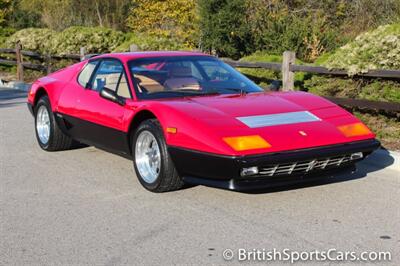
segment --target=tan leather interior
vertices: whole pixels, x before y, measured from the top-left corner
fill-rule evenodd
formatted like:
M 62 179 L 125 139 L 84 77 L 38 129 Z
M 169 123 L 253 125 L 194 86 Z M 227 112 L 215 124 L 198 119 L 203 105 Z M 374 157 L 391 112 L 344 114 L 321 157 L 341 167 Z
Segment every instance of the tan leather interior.
M 178 90 L 182 88 L 186 88 L 190 89 L 199 90 L 200 86 L 198 82 L 194 77 L 193 79 L 192 71 L 191 67 L 179 66 L 174 66 L 169 69 L 169 74 L 170 78 L 165 81 L 164 85 L 166 89 L 173 90 Z
M 135 75 L 136 80 L 137 78 L 137 83 L 142 87 L 143 87 L 150 93 L 154 92 L 163 91 L 164 89 L 164 87 L 159 83 L 155 80 L 150 78 L 143 75 Z
M 197 80 L 189 77 L 190 78 L 172 78 L 167 80 L 164 84 L 165 87 L 171 90 L 178 90 L 184 88 L 196 90 L 200 90 L 200 86 Z

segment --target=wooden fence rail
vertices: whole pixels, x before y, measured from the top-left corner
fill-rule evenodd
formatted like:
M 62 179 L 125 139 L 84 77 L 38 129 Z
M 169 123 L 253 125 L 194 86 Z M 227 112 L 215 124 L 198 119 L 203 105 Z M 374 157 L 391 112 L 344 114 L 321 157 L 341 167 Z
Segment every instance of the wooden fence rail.
M 300 65 L 295 65 L 295 54 L 292 52 L 285 52 L 283 55 L 283 63 L 267 62 L 249 62 L 237 61 L 226 59 L 222 60 L 233 67 L 242 68 L 256 68 L 273 70 L 282 72 L 282 89 L 286 91 L 294 89 L 294 72 L 303 72 L 321 75 L 326 75 L 342 77 L 349 77 L 348 73 L 344 70 L 330 69 L 318 66 Z M 50 73 L 52 71 L 51 66 L 52 60 L 58 60 L 67 59 L 77 61 L 85 59 L 85 48 L 80 48 L 80 54 L 48 55 L 39 54 L 35 52 L 22 50 L 21 46 L 18 42 L 15 49 L 5 48 L 0 48 L 0 54 L 16 54 L 16 60 L 6 59 L 0 58 L 0 65 L 17 65 L 17 76 L 19 80 L 23 81 L 23 68 Z M 398 115 L 399 117 L 400 111 L 400 104 L 392 102 L 371 101 L 369 100 L 344 98 L 328 97 L 324 97 L 335 103 L 347 108 L 355 108 Z M 373 70 L 366 73 L 358 74 L 353 77 L 379 78 L 383 79 L 400 80 L 400 70 Z M 23 61 L 23 56 L 39 60 L 42 64 L 35 64 Z M 136 51 L 137 47 L 133 44 L 130 50 Z
M 254 68 L 267 69 L 275 71 L 282 71 L 282 90 L 287 91 L 294 90 L 294 72 L 303 72 L 321 75 L 325 75 L 341 77 L 349 77 L 348 72 L 344 70 L 330 69 L 318 66 L 296 65 L 295 63 L 295 54 L 292 52 L 285 52 L 283 55 L 283 63 L 257 62 L 249 62 L 235 61 L 228 59 L 224 59 L 222 60 L 233 67 L 242 68 Z M 360 99 L 328 97 L 324 97 L 337 104 L 350 109 L 354 108 L 384 113 L 400 117 L 400 103 L 391 102 L 375 101 Z M 400 70 L 372 70 L 367 73 L 362 73 L 352 76 L 355 77 L 378 78 L 384 79 L 388 79 L 400 81 Z
M 322 75 L 340 76 L 345 77 L 349 77 L 348 71 L 343 70 L 333 69 L 329 69 L 325 67 L 318 66 L 298 65 L 294 64 L 290 64 L 289 71 L 292 72 L 303 72 Z M 223 59 L 223 61 L 234 67 L 243 68 L 256 68 L 267 69 L 277 71 L 281 71 L 282 67 L 281 63 L 255 62 L 249 62 L 235 61 L 228 59 Z M 370 70 L 369 72 L 357 74 L 352 77 L 383 78 L 381 79 L 400 79 L 400 70 Z
M 47 72 L 49 74 L 52 70 L 51 65 L 53 60 L 61 60 L 66 59 L 78 61 L 82 60 L 82 55 L 72 54 L 55 55 L 47 54 L 40 54 L 36 52 L 23 50 L 21 44 L 17 43 L 15 49 L 9 48 L 0 48 L 0 54 L 15 54 L 15 60 L 8 59 L 4 59 L 4 57 L 0 57 L 0 65 L 17 65 L 17 78 L 19 81 L 23 81 L 24 74 L 23 76 L 24 69 L 29 69 L 43 72 Z M 28 62 L 24 62 L 23 57 L 28 57 L 41 62 L 42 63 L 38 64 Z M 84 49 L 81 50 L 84 52 Z

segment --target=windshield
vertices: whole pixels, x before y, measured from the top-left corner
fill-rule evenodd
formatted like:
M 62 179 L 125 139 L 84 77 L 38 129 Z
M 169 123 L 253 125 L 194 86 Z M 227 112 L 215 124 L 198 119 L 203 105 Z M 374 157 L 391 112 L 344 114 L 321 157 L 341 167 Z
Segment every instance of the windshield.
M 164 57 L 139 59 L 133 60 L 128 63 L 130 71 L 135 81 L 137 96 L 142 99 L 151 99 L 173 97 L 177 97 L 216 94 L 248 93 L 264 91 L 261 88 L 233 68 L 221 61 L 213 57 L 205 56 L 179 56 L 177 57 Z

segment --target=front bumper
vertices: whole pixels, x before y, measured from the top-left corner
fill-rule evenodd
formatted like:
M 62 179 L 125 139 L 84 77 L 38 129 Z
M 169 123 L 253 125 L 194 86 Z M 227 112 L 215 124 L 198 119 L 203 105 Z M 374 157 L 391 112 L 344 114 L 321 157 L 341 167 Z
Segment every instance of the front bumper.
M 247 188 L 265 187 L 274 184 L 283 184 L 295 182 L 328 175 L 344 169 L 347 170 L 353 167 L 355 162 L 362 159 L 349 160 L 350 154 L 362 152 L 364 158 L 376 149 L 380 147 L 379 141 L 372 139 L 368 140 L 328 146 L 258 155 L 244 156 L 228 156 L 212 154 L 175 147 L 169 146 L 168 150 L 178 172 L 187 182 L 240 190 Z M 241 172 L 243 168 L 253 167 L 255 166 L 261 169 L 268 169 L 263 173 L 252 176 L 242 177 Z M 334 162 L 325 167 L 322 164 L 327 161 Z M 277 175 L 271 175 L 273 167 Z M 308 169 L 307 165 L 313 164 L 312 169 Z M 291 167 L 293 171 L 283 171 Z M 301 168 L 302 164 L 307 167 Z M 323 171 L 324 175 L 320 175 Z

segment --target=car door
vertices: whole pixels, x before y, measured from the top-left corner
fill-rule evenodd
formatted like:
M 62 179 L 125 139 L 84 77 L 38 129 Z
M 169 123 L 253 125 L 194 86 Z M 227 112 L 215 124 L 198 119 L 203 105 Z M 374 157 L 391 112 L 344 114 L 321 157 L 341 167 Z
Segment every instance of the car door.
M 106 99 L 102 98 L 99 93 L 101 89 L 105 87 L 117 92 L 118 95 L 127 98 L 131 98 L 131 94 L 123 64 L 118 59 L 102 59 L 96 67 L 87 85 L 81 91 L 78 96 L 75 108 L 77 121 L 72 121 L 75 125 L 74 135 L 78 137 L 81 141 L 101 148 L 105 148 L 112 151 L 125 154 L 129 152 L 126 134 L 124 131 L 125 117 L 127 110 L 125 107 Z

